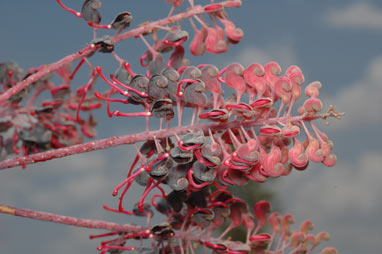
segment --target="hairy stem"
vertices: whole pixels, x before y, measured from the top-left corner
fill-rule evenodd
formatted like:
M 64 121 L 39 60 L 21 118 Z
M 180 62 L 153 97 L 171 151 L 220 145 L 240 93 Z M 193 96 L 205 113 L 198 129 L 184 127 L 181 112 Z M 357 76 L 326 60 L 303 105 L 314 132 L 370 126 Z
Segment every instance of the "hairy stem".
M 57 70 L 62 67 L 76 60 L 88 55 L 94 52 L 97 48 L 93 44 L 81 50 L 80 50 L 73 54 L 69 55 L 54 63 L 41 67 L 38 71 L 22 81 L 18 82 L 17 84 L 0 95 L 0 102 L 4 101 L 8 99 L 21 91 L 29 85 L 45 76 L 46 75 Z
M 279 122 L 286 122 L 284 121 L 296 122 L 304 120 L 304 116 L 296 116 L 290 118 L 286 117 L 255 120 L 243 121 L 233 121 L 225 123 L 211 123 L 188 126 L 180 126 L 164 130 L 160 130 L 128 135 L 125 136 L 113 137 L 67 147 L 29 155 L 10 159 L 0 162 L 0 170 L 17 166 L 31 164 L 35 163 L 82 153 L 128 144 L 132 144 L 156 138 L 163 138 L 172 136 L 185 134 L 189 131 L 203 130 L 206 134 L 210 128 L 213 131 L 225 130 L 231 128 L 238 128 L 241 126 L 245 127 L 260 126 L 267 124 L 275 124 Z M 312 119 L 321 117 L 317 115 L 308 119 Z
M 0 213 L 29 218 L 39 220 L 53 222 L 72 226 L 89 228 L 96 229 L 103 229 L 112 231 L 116 231 L 138 233 L 147 230 L 147 228 L 137 226 L 128 224 L 120 224 L 116 223 L 97 220 L 84 219 L 80 218 L 65 216 L 50 213 L 42 212 L 26 209 L 16 208 L 9 206 L 4 206 L 0 205 Z
M 142 227 L 134 225 L 128 224 L 119 224 L 117 223 L 98 220 L 85 219 L 67 216 L 64 216 L 51 213 L 36 211 L 32 210 L 0 205 L 0 213 L 4 214 L 8 214 L 32 219 L 45 221 L 68 225 L 78 227 L 96 229 L 101 229 L 111 231 L 135 233 L 150 233 L 150 227 Z M 174 237 L 179 239 L 183 239 L 189 241 L 199 241 L 201 240 L 206 241 L 223 242 L 215 238 L 210 237 L 200 234 L 192 234 L 188 232 L 182 231 L 177 231 Z M 231 242 L 228 240 L 224 240 L 224 243 L 228 244 Z

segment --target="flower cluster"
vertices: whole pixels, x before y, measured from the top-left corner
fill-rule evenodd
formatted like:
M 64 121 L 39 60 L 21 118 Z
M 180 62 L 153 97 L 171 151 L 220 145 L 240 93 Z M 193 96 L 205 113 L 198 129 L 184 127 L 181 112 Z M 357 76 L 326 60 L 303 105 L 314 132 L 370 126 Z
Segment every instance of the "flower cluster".
M 50 73 L 35 81 L 21 91 L 12 96 L 7 100 L 1 102 L 0 123 L 0 144 L 1 158 L 3 159 L 12 154 L 19 155 L 20 151 L 25 156 L 31 154 L 74 145 L 79 144 L 83 142 L 83 137 L 91 138 L 95 137 L 96 133 L 95 128 L 96 122 L 92 114 L 93 110 L 101 108 L 102 105 L 95 96 L 89 97 L 85 99 L 86 91 L 91 89 L 96 79 L 95 73 L 92 74 L 88 83 L 80 87 L 74 93 L 72 90 L 71 82 L 79 67 L 71 71 L 70 65 L 66 65 L 56 71 L 56 72 L 63 82 L 59 85 L 54 85 L 51 80 L 54 73 Z M 12 88 L 19 82 L 25 81 L 29 77 L 45 68 L 44 66 L 37 68 L 32 68 L 24 72 L 15 62 L 5 62 L 0 64 L 0 84 L 3 88 L 5 93 Z M 88 119 L 84 119 L 80 116 L 80 112 L 88 112 Z M 47 94 L 48 91 L 50 98 L 43 94 Z M 82 61 L 79 66 L 84 62 Z
M 299 229 L 292 230 L 291 226 L 295 221 L 291 214 L 282 215 L 277 212 L 270 213 L 271 209 L 270 203 L 264 200 L 259 201 L 254 205 L 252 213 L 245 201 L 233 196 L 226 190 L 218 190 L 212 193 L 205 191 L 194 192 L 188 196 L 184 193 L 172 191 L 166 199 L 162 198 L 155 204 L 157 210 L 171 218 L 170 220 L 138 232 L 114 232 L 98 235 L 91 235 L 90 239 L 113 236 L 118 236 L 103 242 L 97 247 L 102 253 L 127 250 L 133 250 L 137 253 L 180 253 L 197 248 L 212 249 L 214 253 L 244 254 L 249 253 L 310 253 L 324 240 L 330 240 L 329 233 L 321 232 L 315 235 L 308 232 L 314 229 L 311 221 L 306 221 L 302 223 Z M 229 231 L 240 226 L 245 226 L 247 233 L 246 242 L 234 241 L 224 238 Z M 152 248 L 133 246 L 128 246 L 129 240 L 134 239 L 151 239 L 152 245 L 160 248 Z M 151 216 L 152 212 L 146 204 L 142 213 L 136 207 L 133 212 L 136 216 Z M 231 223 L 219 237 L 212 236 L 213 232 L 222 226 L 227 220 Z M 338 252 L 333 248 L 329 247 L 324 249 L 321 253 L 326 254 L 333 254 Z M 272 228 L 272 234 L 260 232 L 268 223 Z
M 331 112 L 321 115 L 317 114 L 323 107 L 318 95 L 321 85 L 318 81 L 310 83 L 305 89 L 305 94 L 309 96 L 298 110 L 299 116 L 292 116 L 292 107 L 301 94 L 301 89 L 304 79 L 300 69 L 295 65 L 288 68 L 285 76 L 279 77 L 281 70 L 277 63 L 272 62 L 262 66 L 256 62 L 244 69 L 240 64 L 233 64 L 220 71 L 213 65 L 187 66 L 177 69 L 169 68 L 161 69 L 160 74 L 155 74 L 149 78 L 142 75 L 134 75 L 128 83 L 124 83 L 111 76 L 114 83 L 107 80 L 100 70 L 100 74 L 114 90 L 120 84 L 119 92 L 128 98 L 123 103 L 142 104 L 147 111 L 140 113 L 122 113 L 117 110 L 108 115 L 131 117 L 136 116 L 156 117 L 167 121 L 167 129 L 174 114 L 173 106 L 177 106 L 178 124 L 181 127 L 183 107 L 194 107 L 191 125 L 195 125 L 195 118 L 209 120 L 218 123 L 212 127 L 227 126 L 232 122 L 236 122 L 235 126 L 222 131 L 214 131 L 210 129 L 191 131 L 183 136 L 173 135 L 161 141 L 166 143 L 164 147 L 152 140 L 145 143 L 138 155 L 142 160 L 141 167 L 153 175 L 158 168 L 165 177 L 174 163 L 195 173 L 198 181 L 211 182 L 217 177 L 222 184 L 244 184 L 250 179 L 263 183 L 268 177 L 276 177 L 289 174 L 293 167 L 299 170 L 305 169 L 309 161 L 320 162 L 328 166 L 334 166 L 337 157 L 331 153 L 334 144 L 311 122 L 317 118 L 336 113 Z M 224 98 L 221 82 L 237 90 L 233 97 Z M 244 103 L 240 99 L 244 93 L 249 94 L 249 103 Z M 305 132 L 305 141 L 299 141 L 300 129 Z M 185 175 L 179 177 L 188 178 L 188 183 L 192 179 L 186 169 Z M 306 122 L 312 127 L 313 133 L 307 129 Z M 151 162 L 146 162 L 153 154 L 155 159 Z M 277 111 L 275 106 L 279 99 L 281 102 Z M 114 100 L 109 98 L 101 98 L 109 102 Z M 202 109 L 211 109 L 203 114 Z M 225 72 L 224 78 L 220 77 Z
M 182 5 L 182 1 L 165 0 L 173 5 L 168 17 L 162 20 L 145 24 L 126 32 L 121 32 L 130 27 L 133 17 L 129 11 L 120 12 L 108 25 L 101 24 L 101 2 L 97 0 L 85 0 L 79 13 L 57 0 L 61 7 L 79 18 L 83 18 L 94 31 L 93 40 L 86 48 L 54 64 L 24 71 L 13 62 L 0 63 L 0 84 L 3 88 L 0 98 L 2 108 L 0 112 L 0 151 L 3 156 L 13 153 L 18 154 L 20 147 L 24 156 L 0 163 L 0 168 L 21 165 L 117 145 L 116 138 L 81 145 L 83 137 L 92 138 L 97 135 L 92 111 L 105 104 L 108 117 L 146 117 L 146 131 L 126 138 L 126 144 L 134 144 L 138 153 L 125 178 L 114 190 L 113 196 L 119 196 L 118 208 L 103 206 L 108 211 L 147 218 L 147 227 L 122 226 L 104 222 L 94 222 L 0 206 L 0 212 L 21 216 L 89 227 L 108 229 L 108 233 L 90 236 L 89 238 L 114 237 L 101 243 L 98 249 L 101 254 L 128 251 L 143 253 L 193 253 L 198 248 L 211 249 L 213 253 L 243 254 L 250 253 L 311 253 L 320 242 L 329 239 L 328 233 L 310 234 L 313 224 L 309 221 L 303 222 L 299 229 L 292 230 L 293 215 L 271 212 L 270 202 L 263 200 L 256 202 L 252 212 L 247 203 L 230 192 L 230 186 L 244 186 L 250 181 L 261 183 L 269 179 L 289 175 L 293 169 L 305 170 L 310 161 L 330 166 L 336 164 L 336 156 L 332 153 L 333 142 L 312 122 L 318 118 L 341 117 L 331 106 L 325 114 L 318 94 L 322 86 L 318 81 L 309 83 L 303 90 L 305 78 L 299 66 L 292 65 L 283 73 L 278 63 L 270 62 L 264 65 L 255 62 L 245 67 L 238 63 L 233 63 L 220 70 L 212 64 L 191 65 L 185 57 L 185 44 L 190 39 L 189 50 L 196 57 L 207 52 L 217 54 L 226 52 L 231 44 L 239 43 L 244 33 L 228 17 L 225 9 L 241 6 L 241 1 L 227 1 L 200 6 L 189 0 L 189 7 L 185 13 L 173 15 L 175 9 Z M 115 52 L 115 43 L 131 37 L 140 38 L 147 47 L 139 61 L 145 71 L 142 75 L 134 72 L 130 64 Z M 106 75 L 101 66 L 93 66 L 89 58 L 97 52 L 110 54 L 119 64 L 115 74 Z M 71 81 L 85 62 L 90 70 L 88 82 L 74 89 Z M 133 207 L 126 194 L 134 182 L 144 187 L 143 194 Z M 244 242 L 232 241 L 227 237 L 231 230 L 240 226 L 246 228 L 246 238 Z M 195 34 L 193 38 L 175 22 L 188 18 Z M 153 208 L 166 217 L 164 223 L 152 226 L 150 222 L 154 212 Z M 121 112 L 118 107 L 121 103 L 144 108 L 142 112 Z M 104 92 L 95 91 L 94 84 L 99 76 L 109 86 Z M 193 109 L 191 125 L 184 125 L 183 112 L 185 108 Z M 116 30 L 115 36 L 97 37 L 97 29 Z M 159 119 L 158 131 L 149 131 L 151 117 Z M 49 91 L 50 98 L 37 103 L 37 98 L 45 91 Z M 57 86 L 51 80 L 55 71 L 63 83 Z M 262 233 L 268 223 L 273 230 L 272 234 Z M 322 253 L 336 253 L 335 248 L 325 248 Z M 308 97 L 295 109 L 303 93 Z M 141 240 L 139 246 L 131 245 L 132 240 Z M 72 71 L 71 64 L 75 59 L 79 61 Z M 146 38 L 149 34 L 153 37 L 152 45 Z M 152 241 L 150 247 L 144 247 L 143 243 Z M 230 96 L 225 96 L 230 88 L 234 93 Z M 84 112 L 88 112 L 88 120 L 83 119 Z M 218 230 L 223 232 L 216 236 Z
M 232 196 L 227 187 L 234 185 L 245 185 L 251 180 L 262 183 L 268 179 L 290 174 L 293 168 L 300 170 L 307 168 L 309 161 L 320 162 L 327 166 L 334 166 L 337 157 L 331 152 L 334 144 L 311 122 L 316 118 L 325 118 L 330 115 L 340 117 L 332 108 L 325 114 L 318 114 L 323 106 L 318 96 L 321 85 L 318 81 L 306 85 L 305 93 L 308 97 L 297 111 L 298 115 L 294 117 L 292 108 L 300 97 L 304 78 L 300 68 L 291 65 L 282 77 L 281 69 L 277 63 L 271 62 L 263 66 L 255 62 L 246 68 L 236 63 L 229 66 L 220 71 L 213 65 L 183 66 L 178 69 L 161 66 L 160 74 L 137 75 L 132 72 L 127 64 L 122 65 L 127 73 L 131 73 L 126 84 L 111 75 L 112 82 L 103 75 L 101 69 L 97 68 L 100 74 L 112 89 L 119 89 L 120 94 L 127 97 L 126 102 L 144 107 L 147 111 L 140 113 L 122 113 L 115 111 L 109 115 L 130 117 L 135 116 L 155 117 L 166 120 L 166 138 L 146 140 L 137 151 L 137 155 L 126 177 L 113 191 L 115 197 L 122 188 L 117 209 L 105 206 L 106 210 L 129 215 L 148 216 L 148 222 L 153 214 L 151 206 L 168 217 L 165 224 L 154 226 L 149 233 L 145 232 L 143 238 L 154 237 L 159 243 L 168 242 L 168 252 L 173 248 L 189 248 L 190 244 L 180 243 L 174 247 L 171 240 L 184 232 L 200 231 L 199 244 L 223 253 L 263 253 L 265 248 L 269 253 L 284 253 L 288 248 L 292 248 L 291 253 L 310 253 L 327 234 L 322 232 L 316 236 L 307 234 L 308 224 L 293 232 L 288 227 L 294 221 L 291 215 L 282 216 L 278 213 L 273 213 L 268 220 L 274 231 L 273 236 L 258 232 L 268 222 L 264 212 L 270 209 L 269 202 L 262 201 L 255 204 L 254 211 L 257 222 L 257 227 L 246 203 L 242 200 Z M 194 108 L 191 126 L 198 127 L 181 135 L 168 126 L 174 115 L 174 106 L 177 107 L 178 125 L 182 127 L 182 111 L 185 106 Z M 146 188 L 132 211 L 124 207 L 125 196 L 134 181 Z M 247 227 L 247 239 L 245 243 L 231 242 L 223 240 L 225 235 L 240 225 Z M 219 238 L 209 241 L 200 239 L 207 239 L 225 221 L 232 221 Z M 222 87 L 224 84 L 236 90 L 236 94 L 229 98 L 225 98 Z M 112 245 L 105 244 L 100 246 L 101 250 L 118 249 L 112 240 Z M 152 195 L 151 202 L 144 202 L 150 193 L 157 189 L 161 193 Z M 215 123 L 206 125 L 200 124 L 205 118 Z M 161 185 L 168 185 L 172 191 L 167 194 Z M 300 128 L 305 134 L 305 141 L 300 141 Z M 335 253 L 335 249 L 327 248 L 324 253 Z M 241 102 L 245 95 L 248 95 L 249 103 Z M 109 102 L 118 102 L 110 98 L 101 98 Z M 136 85 L 136 78 L 146 81 Z M 277 245 L 274 237 L 279 233 Z M 307 124 L 311 125 L 312 131 L 308 130 Z M 123 249 L 131 247 L 119 247 Z

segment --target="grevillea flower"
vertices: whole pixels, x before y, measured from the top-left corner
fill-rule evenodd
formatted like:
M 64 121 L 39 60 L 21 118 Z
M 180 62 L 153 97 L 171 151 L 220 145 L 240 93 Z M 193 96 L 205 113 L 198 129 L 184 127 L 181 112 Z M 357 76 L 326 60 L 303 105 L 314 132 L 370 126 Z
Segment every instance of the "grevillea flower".
M 138 209 L 142 209 L 148 192 L 160 188 L 159 185 L 167 185 L 173 191 L 168 195 L 161 189 L 162 194 L 154 195 L 151 204 L 160 212 L 167 216 L 168 228 L 172 233 L 156 239 L 170 244 L 172 238 L 190 231 L 200 231 L 199 235 L 202 239 L 203 232 L 212 232 L 226 220 L 231 222 L 218 239 L 204 240 L 198 240 L 201 244 L 218 252 L 237 253 L 261 252 L 265 249 L 274 249 L 274 253 L 287 251 L 309 253 L 317 244 L 318 240 L 307 233 L 314 226 L 309 222 L 304 222 L 300 230 L 292 231 L 290 226 L 294 221 L 293 216 L 274 213 L 269 217 L 270 205 L 267 201 L 260 201 L 255 204 L 253 217 L 245 201 L 232 196 L 225 188 L 234 185 L 244 185 L 251 181 L 261 182 L 289 174 L 293 168 L 303 171 L 308 165 L 309 161 L 322 163 L 331 166 L 334 160 L 331 152 L 332 146 L 325 135 L 311 122 L 318 118 L 324 118 L 332 113 L 319 115 L 320 107 L 307 105 L 314 105 L 313 99 L 317 99 L 317 85 L 310 85 L 307 89 L 309 98 L 304 102 L 304 112 L 294 117 L 292 108 L 301 94 L 298 89 L 294 92 L 294 85 L 301 86 L 304 79 L 300 68 L 291 65 L 284 77 L 281 73 L 281 69 L 277 63 L 272 62 L 264 66 L 255 63 L 245 68 L 238 64 L 230 65 L 219 72 L 218 68 L 212 65 L 188 66 L 160 70 L 161 73 L 174 72 L 175 76 L 172 80 L 175 93 L 167 92 L 169 83 L 165 76 L 154 75 L 149 78 L 144 95 L 136 94 L 135 104 L 140 104 L 151 110 L 152 116 L 162 118 L 170 114 L 167 118 L 168 123 L 174 116 L 173 107 L 177 107 L 178 129 L 182 128 L 182 112 L 185 107 L 195 108 L 190 126 L 196 126 L 183 134 L 177 133 L 176 129 L 166 128 L 167 134 L 163 140 L 154 139 L 157 148 L 144 155 L 138 152 L 142 164 L 117 187 L 125 189 L 119 203 L 123 202 L 124 194 L 130 187 L 132 177 L 147 188 L 138 203 Z M 247 241 L 243 243 L 232 243 L 223 239 L 232 229 L 241 225 L 247 228 Z M 233 99 L 224 99 L 221 89 L 225 84 L 237 91 L 237 95 Z M 248 91 L 247 86 L 252 89 L 249 104 L 241 101 L 242 95 Z M 273 229 L 272 235 L 258 232 L 269 222 Z M 107 209 L 112 211 L 126 214 L 130 213 L 121 206 L 119 209 Z M 179 248 L 190 248 L 187 239 L 180 243 Z M 204 118 L 217 124 L 201 124 Z M 306 140 L 301 142 L 301 130 L 305 132 Z M 211 193 L 211 186 L 217 187 L 218 191 Z M 198 192 L 199 200 L 193 199 Z M 308 130 L 307 124 L 311 125 L 312 131 Z M 161 201 L 157 202 L 157 197 L 161 197 Z M 143 173 L 146 180 L 141 180 Z M 144 149 L 146 142 L 139 151 Z

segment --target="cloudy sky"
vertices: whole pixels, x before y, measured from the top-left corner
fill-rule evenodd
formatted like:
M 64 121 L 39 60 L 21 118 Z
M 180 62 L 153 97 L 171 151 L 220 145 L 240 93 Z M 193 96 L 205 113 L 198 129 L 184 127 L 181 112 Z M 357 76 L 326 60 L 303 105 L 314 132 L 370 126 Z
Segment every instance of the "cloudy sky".
M 335 246 L 341 253 L 354 254 L 358 253 L 379 254 L 382 231 L 382 148 L 381 144 L 382 110 L 381 97 L 382 91 L 382 2 L 377 0 L 354 1 L 350 0 L 325 1 L 281 0 L 243 0 L 243 7 L 229 11 L 231 19 L 246 32 L 241 43 L 231 47 L 229 53 L 217 56 L 208 54 L 199 58 L 190 58 L 192 64 L 211 63 L 221 67 L 236 61 L 245 65 L 254 62 L 278 61 L 283 69 L 293 64 L 300 66 L 308 83 L 319 79 L 322 84 L 321 97 L 327 108 L 332 103 L 339 112 L 346 112 L 346 116 L 340 121 L 332 119 L 329 126 L 318 124 L 334 143 L 338 161 L 334 167 L 329 168 L 313 163 L 305 172 L 293 172 L 290 176 L 277 179 L 264 185 L 276 194 L 276 198 L 285 213 L 292 213 L 298 223 L 309 218 L 316 226 L 316 232 L 327 231 L 333 236 L 329 244 Z M 117 201 L 111 197 L 112 190 L 124 175 L 134 155 L 133 147 L 119 147 L 30 166 L 24 171 L 16 168 L 0 172 L 0 204 L 4 204 L 73 216 L 127 222 L 125 217 L 119 217 L 103 211 L 102 204 L 112 205 Z M 29 1 L 0 0 L 0 62 L 14 60 L 24 69 L 53 62 L 84 47 L 91 39 L 92 32 L 85 23 L 62 10 L 54 0 Z M 43 253 L 96 253 L 96 242 L 87 239 L 90 231 L 4 215 L 0 215 L 0 253 Z M 133 27 L 147 20 L 155 20 L 167 15 L 167 4 L 158 0 L 142 1 L 104 0 L 101 11 L 105 20 L 112 20 L 115 14 L 125 10 L 131 11 L 134 16 Z M 140 131 L 142 122 L 129 122 L 119 119 L 107 120 L 104 111 L 98 113 L 100 137 L 123 135 Z M 116 52 L 136 66 L 136 61 L 145 49 L 143 43 L 132 39 L 116 45 Z M 107 72 L 113 72 L 116 64 L 110 56 L 95 56 L 93 62 L 103 66 Z M 80 10 L 81 1 L 65 0 L 66 4 Z M 83 81 L 88 74 L 84 72 L 79 74 Z M 140 194 L 139 189 L 131 198 Z M 195 0 L 200 3 L 208 2 Z

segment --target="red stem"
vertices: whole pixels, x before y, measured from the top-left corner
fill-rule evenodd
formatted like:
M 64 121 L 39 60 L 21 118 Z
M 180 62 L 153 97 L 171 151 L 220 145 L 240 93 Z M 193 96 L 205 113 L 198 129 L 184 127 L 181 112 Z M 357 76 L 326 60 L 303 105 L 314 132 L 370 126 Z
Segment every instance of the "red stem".
M 85 58 L 82 58 L 72 73 L 69 77 L 70 80 L 72 80 L 79 69 L 85 61 Z

